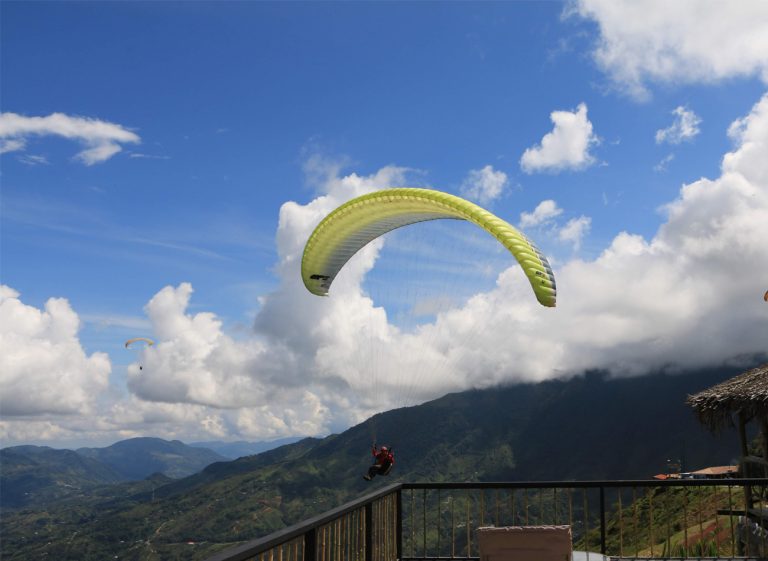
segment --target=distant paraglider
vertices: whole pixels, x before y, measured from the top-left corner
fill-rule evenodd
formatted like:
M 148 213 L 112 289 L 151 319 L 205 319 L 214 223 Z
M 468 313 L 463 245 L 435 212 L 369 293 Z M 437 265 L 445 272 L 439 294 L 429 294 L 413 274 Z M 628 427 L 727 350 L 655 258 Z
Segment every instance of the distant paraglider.
M 133 338 L 128 340 L 124 343 L 125 348 L 131 348 L 135 344 L 141 342 L 146 343 L 146 346 L 154 346 L 154 341 L 147 338 L 140 337 L 138 338 Z
M 150 347 L 154 345 L 154 341 L 148 338 L 139 337 L 129 339 L 124 343 L 125 349 L 135 348 L 139 348 L 140 344 L 143 347 Z M 139 364 L 139 369 L 143 371 L 143 366 Z
M 764 298 L 764 301 L 768 302 L 768 291 L 766 291 L 763 298 Z

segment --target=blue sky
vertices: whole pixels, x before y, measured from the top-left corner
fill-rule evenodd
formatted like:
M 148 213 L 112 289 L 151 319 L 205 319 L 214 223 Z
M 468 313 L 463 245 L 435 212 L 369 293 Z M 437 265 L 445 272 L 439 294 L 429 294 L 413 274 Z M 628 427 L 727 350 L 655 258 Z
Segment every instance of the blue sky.
M 583 2 L 313 2 L 172 2 L 2 2 L 0 156 L 2 191 L 0 342 L 13 350 L 2 363 L 0 432 L 5 443 L 103 443 L 140 434 L 191 439 L 257 439 L 340 430 L 381 408 L 371 394 L 404 404 L 471 387 L 576 374 L 596 366 L 624 376 L 655 368 L 711 365 L 765 352 L 767 308 L 757 305 L 768 284 L 768 253 L 753 240 L 766 239 L 768 185 L 759 154 L 765 143 L 768 11 L 762 2 L 743 2 L 740 12 L 707 2 Z M 431 187 L 471 198 L 525 231 L 552 260 L 561 300 L 552 315 L 534 307 L 515 268 L 478 231 L 442 224 L 395 235 L 355 261 L 334 302 L 317 303 L 304 293 L 295 275 L 300 246 L 322 215 L 357 194 L 393 186 Z M 448 301 L 432 281 L 429 294 L 400 290 L 378 293 L 413 262 L 478 273 L 457 276 L 452 303 L 425 315 L 411 313 L 418 304 Z M 451 264 L 418 256 L 419 242 L 452 238 Z M 159 343 L 145 355 L 125 351 L 121 343 L 130 336 L 150 336 Z M 391 373 L 426 373 L 405 391 Z M 737 283 L 725 272 L 752 271 Z M 331 331 L 312 331 L 308 317 Z

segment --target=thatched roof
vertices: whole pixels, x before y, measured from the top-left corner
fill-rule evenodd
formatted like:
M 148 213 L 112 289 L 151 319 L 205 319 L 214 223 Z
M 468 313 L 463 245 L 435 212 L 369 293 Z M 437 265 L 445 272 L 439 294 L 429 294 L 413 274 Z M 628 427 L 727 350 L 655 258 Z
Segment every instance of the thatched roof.
M 757 417 L 768 418 L 768 363 L 766 363 L 710 388 L 688 397 L 686 403 L 692 407 L 702 423 L 711 430 L 716 431 L 723 428 L 733 426 L 733 415 L 741 412 L 749 419 Z

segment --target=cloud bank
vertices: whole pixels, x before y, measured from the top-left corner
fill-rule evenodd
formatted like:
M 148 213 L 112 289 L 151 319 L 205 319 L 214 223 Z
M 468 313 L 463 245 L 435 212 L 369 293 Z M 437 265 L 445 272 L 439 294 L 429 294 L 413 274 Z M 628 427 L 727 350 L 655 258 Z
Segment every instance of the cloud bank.
M 765 352 L 766 310 L 761 307 L 764 281 L 768 274 L 768 164 L 762 156 L 768 148 L 768 97 L 763 97 L 750 114 L 730 128 L 736 148 L 723 157 L 721 177 L 701 180 L 683 186 L 678 197 L 663 208 L 668 219 L 650 240 L 627 231 L 619 234 L 595 261 L 572 260 L 556 270 L 560 295 L 557 309 L 547 310 L 537 305 L 518 267 L 512 266 L 499 276 L 495 290 L 474 296 L 463 307 L 442 313 L 434 323 L 424 325 L 414 332 L 400 332 L 387 321 L 386 313 L 367 298 L 360 285 L 376 254 L 362 255 L 334 295 L 309 307 L 310 315 L 302 326 L 300 310 L 311 303 L 302 299 L 298 268 L 300 242 L 310 232 L 316 207 L 329 201 L 327 194 L 304 206 L 290 202 L 282 208 L 280 233 L 283 289 L 265 300 L 265 307 L 256 322 L 260 330 L 291 347 L 305 345 L 303 356 L 314 357 L 315 371 L 330 378 L 335 373 L 358 392 L 366 391 L 351 365 L 365 363 L 355 342 L 362 333 L 377 343 L 374 350 L 385 371 L 407 372 L 422 385 L 417 394 L 434 396 L 447 389 L 458 389 L 520 379 L 543 379 L 558 375 L 576 374 L 588 368 L 609 368 L 619 375 L 639 373 L 655 368 L 703 366 L 736 356 Z M 562 240 L 578 243 L 591 225 L 587 216 L 572 219 L 559 233 Z M 542 204 L 525 219 L 531 226 L 558 215 L 556 203 Z M 438 371 L 423 364 L 432 360 L 441 365 Z M 358 182 L 360 178 L 350 176 L 335 183 Z M 734 275 L 733 271 L 750 271 L 749 275 Z M 289 334 L 299 332 L 299 342 Z
M 477 294 L 455 307 L 441 309 L 434 320 L 408 329 L 397 327 L 387 313 L 367 292 L 365 283 L 380 256 L 383 243 L 375 242 L 355 256 L 333 285 L 330 297 L 318 298 L 305 291 L 298 274 L 303 243 L 322 216 L 351 197 L 388 186 L 405 184 L 407 170 L 389 166 L 370 176 L 338 175 L 332 165 L 316 176 L 318 196 L 307 203 L 287 202 L 282 206 L 277 234 L 279 289 L 263 296 L 251 336 L 233 339 L 213 312 L 189 312 L 193 289 L 188 283 L 165 287 L 151 298 L 145 309 L 157 345 L 147 349 L 128 370 L 129 396 L 112 396 L 106 388 L 111 365 L 103 353 L 85 354 L 77 338 L 79 318 L 64 299 L 50 299 L 42 310 L 23 303 L 16 292 L 4 286 L 0 306 L 0 334 L 5 352 L 0 357 L 2 412 L 0 435 L 7 439 L 73 438 L 77 435 L 107 434 L 123 438 L 151 432 L 165 438 L 270 438 L 292 434 L 322 434 L 352 425 L 379 409 L 426 400 L 449 392 L 510 382 L 576 375 L 591 368 L 608 369 L 618 376 L 641 374 L 650 370 L 708 366 L 767 352 L 768 309 L 762 300 L 768 276 L 768 140 L 768 94 L 728 130 L 735 147 L 723 157 L 720 176 L 683 185 L 677 197 L 662 208 L 667 220 L 650 239 L 621 231 L 595 260 L 572 259 L 556 267 L 559 306 L 549 310 L 538 305 L 520 268 L 514 264 L 500 273 L 493 289 Z M 554 222 L 563 212 L 554 201 L 544 201 L 520 219 L 532 228 Z M 589 233 L 590 220 L 582 215 L 556 230 L 562 241 L 576 245 Z
M 390 404 L 405 385 L 414 402 L 451 391 L 521 380 L 537 380 L 577 374 L 591 368 L 606 368 L 618 375 L 640 374 L 651 369 L 694 367 L 720 363 L 728 359 L 765 352 L 767 313 L 761 302 L 768 265 L 768 164 L 762 156 L 768 148 L 768 95 L 730 129 L 736 147 L 723 158 L 721 175 L 714 179 L 702 179 L 684 186 L 676 199 L 663 207 L 667 220 L 651 239 L 621 231 L 595 261 L 573 260 L 556 269 L 559 291 L 558 308 L 546 310 L 537 304 L 519 267 L 511 266 L 500 275 L 493 290 L 473 296 L 462 306 L 441 312 L 434 321 L 407 331 L 394 326 L 386 311 L 369 298 L 363 283 L 378 257 L 381 247 L 376 243 L 357 255 L 336 281 L 328 298 L 313 298 L 300 283 L 299 266 L 303 242 L 321 217 L 345 200 L 369 190 L 403 182 L 402 169 L 386 168 L 372 176 L 329 176 L 319 197 L 304 205 L 292 201 L 282 206 L 278 231 L 280 289 L 264 297 L 255 324 L 256 338 L 264 345 L 246 371 L 272 388 L 307 387 L 330 411 L 347 402 L 348 411 L 366 412 L 382 394 Z M 557 234 L 564 241 L 578 245 L 589 230 L 590 219 L 582 216 L 570 220 Z M 555 201 L 546 201 L 520 218 L 529 225 L 543 224 L 561 214 Z M 210 395 L 231 392 L 231 399 L 244 391 L 230 378 L 225 382 L 233 387 L 218 388 L 224 381 L 204 377 L 211 384 Z M 277 372 L 270 372 L 259 353 L 278 350 L 283 362 Z M 225 344 L 210 336 L 205 345 L 213 350 Z M 338 402 L 325 401 L 320 387 L 335 395 Z M 389 374 L 373 384 L 373 370 Z M 211 322 L 193 317 L 185 320 L 202 326 Z M 233 364 L 224 369 L 231 374 L 235 369 Z
M 767 352 L 768 309 L 762 300 L 768 276 L 768 146 L 768 94 L 728 130 L 735 148 L 723 157 L 720 176 L 688 183 L 663 210 L 667 220 L 649 240 L 630 232 L 620 232 L 596 260 L 574 259 L 556 267 L 558 306 L 551 310 L 538 305 L 520 268 L 513 264 L 498 276 L 494 287 L 452 308 L 443 308 L 434 320 L 411 329 L 400 329 L 366 290 L 365 280 L 383 250 L 381 241 L 371 244 L 352 259 L 326 298 L 314 297 L 303 288 L 299 270 L 303 242 L 323 216 L 351 197 L 388 186 L 405 184 L 407 170 L 389 166 L 370 176 L 338 175 L 331 165 L 315 176 L 318 196 L 306 204 L 287 202 L 282 206 L 277 234 L 279 289 L 262 297 L 252 335 L 233 339 L 213 312 L 189 312 L 193 289 L 188 283 L 164 287 L 148 301 L 145 310 L 156 345 L 147 349 L 128 370 L 128 396 L 113 396 L 107 388 L 111 365 L 103 353 L 85 354 L 77 338 L 79 318 L 64 299 L 50 299 L 41 310 L 22 302 L 18 293 L 4 286 L 0 303 L 0 344 L 11 351 L 0 354 L 0 394 L 3 398 L 0 437 L 17 441 L 110 435 L 111 440 L 151 433 L 162 437 L 190 439 L 223 438 L 265 439 L 294 434 L 323 434 L 350 426 L 379 409 L 426 400 L 448 392 L 503 383 L 575 375 L 592 368 L 608 369 L 620 377 L 653 370 L 708 366 Z M 520 217 L 530 228 L 554 223 L 564 211 L 549 199 Z M 562 241 L 576 245 L 589 233 L 590 220 L 582 215 L 554 230 Z

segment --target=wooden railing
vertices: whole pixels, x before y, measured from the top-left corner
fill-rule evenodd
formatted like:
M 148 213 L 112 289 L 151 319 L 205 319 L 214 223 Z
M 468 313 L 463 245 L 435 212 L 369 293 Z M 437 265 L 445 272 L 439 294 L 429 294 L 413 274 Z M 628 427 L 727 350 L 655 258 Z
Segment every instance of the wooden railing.
M 221 552 L 209 558 L 210 561 L 394 561 L 400 557 L 401 515 L 401 484 L 394 484 L 337 508 L 264 537 Z
M 573 535 L 574 549 L 600 553 L 618 559 L 687 559 L 709 558 L 754 559 L 768 557 L 768 509 L 764 520 L 762 504 L 748 508 L 745 502 L 744 487 L 768 489 L 768 479 L 733 479 L 699 480 L 669 480 L 558 482 L 432 483 L 409 483 L 392 485 L 335 509 L 265 537 L 213 555 L 208 561 L 467 561 L 479 559 L 477 528 L 485 526 L 570 525 Z

